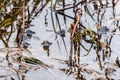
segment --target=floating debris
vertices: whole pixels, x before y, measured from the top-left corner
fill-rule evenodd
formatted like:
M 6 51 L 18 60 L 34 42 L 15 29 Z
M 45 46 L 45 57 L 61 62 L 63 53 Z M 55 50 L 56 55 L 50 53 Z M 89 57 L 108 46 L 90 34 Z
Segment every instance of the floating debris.
M 23 41 L 29 41 L 30 39 L 27 35 L 23 35 Z
M 24 61 L 27 63 L 37 65 L 42 63 L 40 60 L 32 57 L 24 57 Z
M 115 73 L 116 71 L 116 69 L 111 67 L 112 68 L 108 67 L 108 68 L 104 70 L 108 73 L 106 74 L 109 75 L 109 76 Z
M 35 65 L 39 65 L 46 69 L 50 68 L 54 68 L 53 67 L 52 65 L 48 65 L 36 58 L 32 57 L 24 57 L 24 61 L 27 63 Z
M 27 29 L 26 32 L 27 34 L 31 34 L 31 35 L 35 34 L 35 32 L 29 29 Z
M 48 41 L 44 41 L 41 43 L 43 46 L 43 48 L 46 52 L 47 50 L 47 54 L 49 57 L 49 45 L 50 47 L 53 43 Z
M 41 43 L 44 47 L 48 47 L 52 45 L 54 43 L 44 40 L 46 41 L 44 41 Z
M 31 39 L 32 35 L 36 34 L 35 33 L 35 32 L 29 29 L 27 29 L 26 32 L 27 36 Z
M 103 26 L 103 27 L 99 29 L 98 33 L 101 34 L 106 34 L 109 30 L 110 29 L 105 26 Z
M 30 45 L 31 44 L 27 42 L 23 42 L 23 48 L 27 49 Z
M 31 36 L 36 40 L 40 40 L 40 38 L 36 36 Z
M 108 80 L 104 77 L 100 77 L 98 78 L 94 78 L 90 80 Z
M 27 34 L 28 35 L 23 35 L 23 41 L 30 41 L 31 37 L 36 40 L 40 40 L 40 38 L 36 36 L 34 36 Z
M 120 66 L 120 61 L 118 56 L 116 59 L 116 64 L 119 68 Z
M 61 37 L 65 37 L 65 30 L 61 30 L 57 32 L 56 31 L 56 35 L 60 35 Z

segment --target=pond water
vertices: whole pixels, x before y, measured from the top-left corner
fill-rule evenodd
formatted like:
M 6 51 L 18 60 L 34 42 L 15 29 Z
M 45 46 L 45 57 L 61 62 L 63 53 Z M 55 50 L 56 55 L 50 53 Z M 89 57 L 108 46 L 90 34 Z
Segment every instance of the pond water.
M 31 38 L 29 39 L 25 39 L 25 42 L 28 42 L 28 48 L 22 49 L 22 50 L 15 47 L 16 45 L 14 41 L 16 37 L 16 33 L 13 34 L 9 42 L 10 48 L 4 48 L 4 45 L 1 40 L 0 59 L 1 63 L 0 64 L 0 79 L 3 80 L 113 80 L 119 80 L 120 78 L 120 47 L 119 49 L 120 34 L 119 27 L 120 27 L 119 23 L 120 17 L 120 1 L 118 0 L 84 0 L 75 0 L 76 2 L 77 3 L 82 2 L 78 5 L 82 10 L 82 17 L 80 17 L 80 22 L 79 27 L 82 26 L 82 30 L 81 28 L 77 28 L 77 29 L 81 29 L 74 33 L 74 34 L 79 36 L 78 32 L 80 31 L 80 36 L 84 36 L 85 35 L 87 37 L 81 37 L 80 42 L 80 46 L 79 44 L 79 40 L 77 43 L 77 39 L 72 45 L 71 33 L 67 31 L 71 28 L 71 24 L 75 21 L 75 17 L 75 12 L 73 12 L 73 8 L 76 10 L 77 8 L 78 7 L 74 7 L 67 10 L 64 10 L 65 14 L 60 15 L 59 10 L 63 9 L 62 2 L 59 1 L 59 6 L 57 3 L 56 7 L 56 10 L 51 10 L 50 5 L 51 5 L 50 1 L 49 3 L 43 10 L 37 18 L 35 18 L 31 24 L 32 24 L 36 25 L 28 29 L 36 33 L 35 34 L 33 33 Z M 73 6 L 73 0 L 65 0 L 66 5 L 69 5 L 64 7 L 64 9 L 68 7 Z M 21 53 L 22 55 L 22 60 L 20 64 L 18 58 L 21 57 Z M 73 63 L 70 58 L 71 53 L 71 49 L 72 50 L 72 55 Z M 71 16 L 73 19 L 66 17 L 66 15 Z M 102 36 L 97 40 L 96 36 L 99 37 L 98 35 Z M 42 43 L 45 41 L 49 41 L 48 45 L 47 43 Z M 66 31 L 65 32 L 60 33 L 61 29 L 62 30 Z M 45 19 L 46 17 L 46 22 L 49 24 L 45 24 Z M 114 1 L 115 5 L 112 4 L 112 1 Z M 74 46 L 78 46 L 77 47 L 76 51 Z M 94 6 L 98 6 L 96 10 Z M 53 4 L 57 1 L 55 0 L 54 0 Z M 80 38 L 78 37 L 74 37 L 78 39 Z M 30 58 L 35 58 L 35 60 Z M 42 65 L 40 61 L 44 62 L 42 63 Z M 102 4 L 99 2 L 102 1 Z M 77 17 L 79 16 L 77 13 Z M 72 63 L 72 65 L 69 64 Z M 80 47 L 80 52 L 79 50 Z M 15 55 L 18 54 L 20 55 Z M 80 59 L 79 57 L 80 54 Z M 76 55 L 76 60 L 75 58 Z M 24 78 L 26 79 L 21 79 Z

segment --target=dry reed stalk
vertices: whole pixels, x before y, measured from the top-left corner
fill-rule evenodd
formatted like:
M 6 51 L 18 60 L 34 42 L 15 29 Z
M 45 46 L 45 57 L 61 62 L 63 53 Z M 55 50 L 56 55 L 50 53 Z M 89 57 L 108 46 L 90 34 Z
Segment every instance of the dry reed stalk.
M 74 36 L 75 32 L 77 28 L 78 23 L 79 24 L 82 14 L 82 10 L 83 9 L 79 8 L 75 11 L 79 11 L 79 17 L 78 15 L 77 20 L 74 26 L 74 28 L 72 34 L 72 39 Z
M 23 12 L 22 16 L 23 18 L 22 23 L 22 27 L 21 27 L 23 31 L 21 32 L 24 32 L 25 26 L 25 0 L 23 1 L 23 5 L 22 12 Z

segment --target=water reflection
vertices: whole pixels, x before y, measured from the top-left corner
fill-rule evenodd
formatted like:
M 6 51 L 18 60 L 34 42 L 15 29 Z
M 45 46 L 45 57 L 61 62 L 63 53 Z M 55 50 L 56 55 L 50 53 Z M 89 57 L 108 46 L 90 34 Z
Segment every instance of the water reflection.
M 71 25 L 68 31 L 69 31 L 71 35 L 70 41 L 71 39 L 70 45 L 71 43 L 69 57 L 70 57 L 70 61 L 69 65 L 70 71 L 74 72 L 77 68 L 77 72 L 78 71 L 76 75 L 78 77 L 75 79 L 80 80 L 84 80 L 81 71 L 81 67 L 76 67 L 76 65 L 80 65 L 81 49 L 80 47 L 82 47 L 86 52 L 85 56 L 87 56 L 92 49 L 93 48 L 95 49 L 96 55 L 96 60 L 99 64 L 100 69 L 102 70 L 104 68 L 102 60 L 104 61 L 109 58 L 111 57 L 111 52 L 112 52 L 110 47 L 113 36 L 114 35 L 107 34 L 108 31 L 109 33 L 109 27 L 104 24 L 105 19 L 109 20 L 110 17 L 114 18 L 116 17 L 115 8 L 116 5 L 119 0 L 115 1 L 114 0 L 108 1 L 109 0 L 104 1 L 100 0 L 93 1 L 89 1 L 85 0 L 79 1 L 74 0 L 73 2 L 73 6 L 69 6 L 65 7 L 63 3 L 62 9 L 55 9 L 55 18 L 56 18 L 59 29 L 61 30 L 61 26 L 60 26 L 62 22 L 59 21 L 58 15 L 61 15 L 65 18 L 63 19 L 66 25 L 66 18 L 71 19 L 74 21 L 70 23 L 72 24 Z M 119 22 L 117 19 L 115 22 L 114 20 L 113 27 L 114 27 L 111 33 L 116 32 L 117 28 L 118 29 Z M 82 18 L 83 18 L 85 14 L 85 16 L 87 19 L 84 20 L 89 24 L 87 26 L 86 23 L 83 23 L 82 22 L 81 16 L 79 15 L 83 14 Z M 85 44 L 91 45 L 91 47 L 87 49 L 85 45 L 81 45 L 84 43 L 82 43 L 83 41 L 87 43 Z M 111 17 L 105 15 L 108 15 L 107 9 L 108 10 L 109 8 L 112 12 Z M 72 15 L 71 17 L 69 14 L 66 14 L 67 10 L 70 10 Z M 104 34 L 106 35 L 110 35 L 107 38 L 102 36 L 100 36 Z M 77 7 L 79 7 L 81 8 L 83 12 L 80 11 L 76 11 L 80 8 Z M 94 27 L 93 26 L 88 23 L 92 23 L 94 24 Z M 107 77 L 105 74 L 106 78 L 106 79 L 110 79 L 110 77 Z M 52 18 L 53 24 L 53 28 L 54 26 L 54 21 Z M 96 30 L 95 32 L 93 29 L 95 26 Z M 94 22 L 89 22 L 89 18 L 92 21 Z M 58 4 L 54 5 L 57 6 L 57 5 Z M 77 13 L 79 12 L 79 14 Z M 95 25 L 94 23 L 95 21 Z M 56 31 L 55 29 L 54 31 Z

